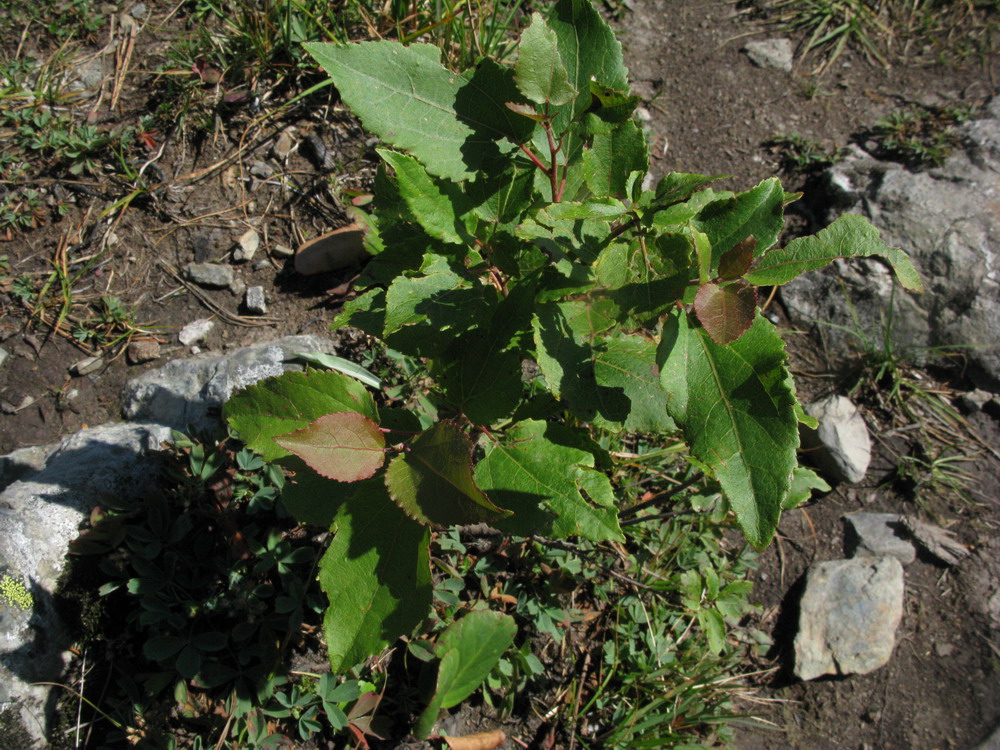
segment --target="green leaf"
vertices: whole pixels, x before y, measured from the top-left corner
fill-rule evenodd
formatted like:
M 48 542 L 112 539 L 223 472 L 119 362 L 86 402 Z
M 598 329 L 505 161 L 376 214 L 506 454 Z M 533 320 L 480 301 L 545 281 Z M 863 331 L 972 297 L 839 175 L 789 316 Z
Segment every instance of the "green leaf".
M 622 202 L 615 198 L 605 197 L 603 198 L 594 198 L 579 202 L 567 201 L 551 204 L 538 212 L 536 216 L 540 222 L 546 223 L 550 226 L 559 221 L 572 221 L 590 219 L 597 219 L 612 220 L 626 215 L 629 211 Z
M 597 385 L 621 390 L 630 403 L 628 415 L 624 422 L 624 429 L 633 432 L 669 433 L 677 429 L 667 410 L 667 396 L 660 384 L 659 371 L 656 362 L 656 343 L 639 335 L 620 334 L 614 337 L 601 338 L 594 365 Z
M 516 351 L 502 351 L 490 336 L 474 332 L 457 340 L 450 358 L 453 362 L 438 379 L 449 402 L 461 411 L 473 424 L 488 425 L 507 415 L 515 409 L 520 399 L 523 387 L 521 379 L 521 358 Z M 507 342 L 500 342 L 500 347 L 505 346 Z
M 385 289 L 370 289 L 360 296 L 345 302 L 341 313 L 334 318 L 331 324 L 331 329 L 335 330 L 348 325 L 354 326 L 371 335 L 382 337 L 385 325 Z
M 187 639 L 174 636 L 155 636 L 146 641 L 143 646 L 143 655 L 151 661 L 163 661 L 175 655 L 188 643 Z
M 716 609 L 700 608 L 697 613 L 699 624 L 707 637 L 709 649 L 713 655 L 717 655 L 721 654 L 725 647 L 726 643 L 725 637 L 726 633 L 725 623 L 720 613 Z
M 569 82 L 566 69 L 559 55 L 556 34 L 548 27 L 540 14 L 536 12 L 531 15 L 530 25 L 522 33 L 518 49 L 518 57 L 515 67 L 515 77 L 519 90 L 529 100 L 539 104 L 562 105 L 574 99 L 578 92 Z
M 371 477 L 381 468 L 385 460 L 385 439 L 377 423 L 357 412 L 337 412 L 319 417 L 304 428 L 273 438 L 281 447 L 296 455 L 321 476 L 340 482 L 354 482 Z
M 754 322 L 757 306 L 757 290 L 742 280 L 738 280 L 723 286 L 713 282 L 702 285 L 697 292 L 694 302 L 694 311 L 700 323 L 716 343 L 722 345 L 732 343 L 741 337 Z
M 594 469 L 594 453 L 579 448 L 571 430 L 560 425 L 534 420 L 524 420 L 506 432 L 503 441 L 488 448 L 487 456 L 476 465 L 475 476 L 478 485 L 488 493 L 494 502 L 513 510 L 514 515 L 493 524 L 500 530 L 519 535 L 545 534 L 561 538 L 580 536 L 595 541 L 624 539 L 618 523 L 614 496 L 608 476 Z
M 630 120 L 623 123 L 611 132 L 598 134 L 594 138 L 591 148 L 584 152 L 583 159 L 585 180 L 588 187 L 596 196 L 615 196 L 621 198 L 627 197 L 627 184 L 630 173 L 634 171 L 646 172 L 649 162 L 644 134 L 636 124 Z
M 518 219 L 530 202 L 535 168 L 530 165 L 524 165 L 515 161 L 498 161 L 495 166 L 488 168 L 487 173 L 469 187 L 469 196 L 474 205 L 476 214 L 485 220 L 503 225 L 511 223 Z
M 357 412 L 377 422 L 376 407 L 369 392 L 359 381 L 336 372 L 311 371 L 306 373 L 289 372 L 248 387 L 238 392 L 224 405 L 223 412 L 227 422 L 245 444 L 269 461 L 288 455 L 289 451 L 278 445 L 273 438 L 304 427 L 325 414 L 348 411 Z
M 354 490 L 354 486 L 332 482 L 313 471 L 298 456 L 290 455 L 279 459 L 278 463 L 288 472 L 281 493 L 282 504 L 291 516 L 300 523 L 316 525 L 325 529 L 330 528 L 343 502 Z
M 517 632 L 517 625 L 513 618 L 501 613 L 480 610 L 470 612 L 442 632 L 436 644 L 436 653 L 442 660 L 438 675 L 437 691 L 441 696 L 441 706 L 446 709 L 458 705 L 476 690 L 511 644 Z
M 398 637 L 409 633 L 422 622 L 430 610 L 432 592 L 429 555 L 429 530 L 406 516 L 389 498 L 382 483 L 376 479 L 362 483 L 341 509 L 336 520 L 337 532 L 319 564 L 319 581 L 331 604 L 324 617 L 324 633 L 333 672 L 343 672 L 381 650 Z
M 337 356 L 321 352 L 310 352 L 306 353 L 297 353 L 293 355 L 296 359 L 303 360 L 318 367 L 334 370 L 350 376 L 377 390 L 381 390 L 383 386 L 382 381 L 370 371 L 354 362 Z
M 592 99 L 590 88 L 591 79 L 602 85 L 620 92 L 628 92 L 628 72 L 623 62 L 621 47 L 613 31 L 602 18 L 590 0 L 559 0 L 553 8 L 548 20 L 548 26 L 555 31 L 560 56 L 567 71 L 570 84 L 579 91 L 570 110 L 560 114 L 555 121 L 557 132 L 561 132 L 573 118 L 590 108 Z
M 601 253 L 596 263 L 597 283 L 625 314 L 625 324 L 634 327 L 653 327 L 661 316 L 682 297 L 690 279 L 692 246 L 690 237 L 677 233 L 667 233 L 655 237 L 637 238 L 627 243 L 621 242 L 611 243 Z
M 795 463 L 798 438 L 794 395 L 788 383 L 783 342 L 771 323 L 758 314 L 752 326 L 740 339 L 728 345 L 716 345 L 703 329 L 691 327 L 685 312 L 677 310 L 666 319 L 658 352 L 662 385 L 667 392 L 669 413 L 681 428 L 693 457 L 714 471 L 748 540 L 757 548 L 764 548 L 774 533 Z
M 380 41 L 343 45 L 324 43 L 305 43 L 305 48 L 332 78 L 343 100 L 362 121 L 367 129 L 394 146 L 411 153 L 422 162 L 431 174 L 455 181 L 473 178 L 484 160 L 501 153 L 496 141 L 506 138 L 518 143 L 528 137 L 535 124 L 507 110 L 503 103 L 521 99 L 510 74 L 491 61 L 484 61 L 469 78 L 457 75 L 440 65 L 440 49 L 430 44 L 412 44 L 405 47 L 397 42 Z
M 463 244 L 468 236 L 459 220 L 465 198 L 453 185 L 431 177 L 420 163 L 414 158 L 385 149 L 376 149 L 379 154 L 395 171 L 399 191 L 411 213 L 419 224 L 430 236 L 448 243 Z
M 790 488 L 782 504 L 782 510 L 790 510 L 808 501 L 814 489 L 820 492 L 829 492 L 831 488 L 828 483 L 811 469 L 797 465 L 793 471 Z
M 789 198 L 777 178 L 769 178 L 753 188 L 730 198 L 724 198 L 710 203 L 703 208 L 694 224 L 697 229 L 707 234 L 713 250 L 713 263 L 717 262 L 722 255 L 740 241 L 752 234 L 757 240 L 756 251 L 759 256 L 775 243 L 784 227 L 784 207 Z
M 745 277 L 751 283 L 759 285 L 782 285 L 804 272 L 818 269 L 839 258 L 867 257 L 876 256 L 888 260 L 903 287 L 913 291 L 923 291 L 923 284 L 909 257 L 901 250 L 888 246 L 880 239 L 878 230 L 862 217 L 855 214 L 843 214 L 830 225 L 813 236 L 795 239 L 783 248 L 776 248 L 762 256 Z
M 386 293 L 385 337 L 390 346 L 405 353 L 431 356 L 441 351 L 459 334 L 480 326 L 484 320 L 488 320 L 491 307 L 496 304 L 497 292 L 492 286 L 485 286 L 478 280 L 470 280 L 456 271 L 447 258 L 429 253 L 418 277 L 401 276 L 394 281 Z
M 533 322 L 533 329 L 538 363 L 550 391 L 555 395 L 564 399 L 577 416 L 584 420 L 605 424 L 622 425 L 628 417 L 630 406 L 628 398 L 620 387 L 605 387 L 596 380 L 595 369 L 594 337 L 614 324 L 614 306 L 607 300 L 595 300 L 593 304 L 581 301 L 542 304 L 537 306 Z
M 472 469 L 472 444 L 466 435 L 455 425 L 449 422 L 439 422 L 412 440 L 403 453 L 391 460 L 386 470 L 385 483 L 391 498 L 405 513 L 421 524 L 444 526 L 492 521 L 510 513 L 493 504 L 475 482 Z
M 654 205 L 661 207 L 665 207 L 688 200 L 694 193 L 705 185 L 726 177 L 726 175 L 705 176 L 707 175 L 672 172 L 666 175 L 659 181 L 655 190 Z

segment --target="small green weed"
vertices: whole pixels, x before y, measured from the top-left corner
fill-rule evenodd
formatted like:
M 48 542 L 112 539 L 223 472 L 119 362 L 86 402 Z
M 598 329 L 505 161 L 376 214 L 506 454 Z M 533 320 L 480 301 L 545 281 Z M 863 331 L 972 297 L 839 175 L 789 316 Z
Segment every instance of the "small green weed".
M 878 48 L 884 46 L 891 33 L 883 18 L 884 0 L 874 3 L 867 0 L 778 0 L 769 6 L 776 14 L 776 21 L 786 29 L 807 33 L 808 37 L 804 44 L 803 56 L 816 49 L 822 54 L 823 60 L 815 72 L 819 73 L 826 69 L 850 46 L 858 49 L 888 68 L 889 64 L 883 51 Z
M 924 445 L 918 444 L 909 454 L 900 457 L 896 465 L 895 479 L 905 487 L 919 503 L 928 494 L 946 497 L 952 496 L 971 502 L 967 490 L 974 478 L 961 466 L 975 459 L 947 447 L 942 448 L 931 454 Z
M 20 31 L 26 27 L 34 34 L 41 30 L 54 41 L 64 43 L 73 39 L 93 41 L 97 32 L 106 24 L 106 17 L 98 10 L 98 4 L 90 0 L 41 0 L 27 3 L 16 0 L 0 0 L 0 29 L 6 32 Z
M 914 107 L 907 110 L 899 111 L 879 120 L 873 128 L 873 137 L 879 145 L 878 155 L 882 158 L 894 160 L 916 168 L 941 165 L 954 149 L 960 145 L 960 138 L 955 127 L 970 120 L 973 114 L 971 109 L 964 107 Z
M 794 133 L 774 137 L 767 144 L 779 158 L 780 169 L 788 173 L 812 174 L 823 170 L 843 159 L 844 149 L 827 146 Z

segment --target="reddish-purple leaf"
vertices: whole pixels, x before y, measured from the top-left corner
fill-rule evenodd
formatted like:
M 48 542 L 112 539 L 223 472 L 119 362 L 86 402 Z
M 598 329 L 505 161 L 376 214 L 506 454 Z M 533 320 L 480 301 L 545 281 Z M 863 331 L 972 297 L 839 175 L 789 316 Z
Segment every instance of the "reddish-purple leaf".
M 741 337 L 750 327 L 754 320 L 757 302 L 756 288 L 751 286 L 741 279 L 725 286 L 721 286 L 713 282 L 702 285 L 696 295 L 694 302 L 694 310 L 698 319 L 713 341 L 721 345 L 732 343 Z
M 321 476 L 341 482 L 359 481 L 373 476 L 384 463 L 385 453 L 385 438 L 379 427 L 372 419 L 355 412 L 337 412 L 320 417 L 302 429 L 274 438 L 276 443 L 299 457 Z
M 723 280 L 735 279 L 744 275 L 749 269 L 753 261 L 756 242 L 754 235 L 750 235 L 722 255 L 720 259 L 718 277 Z

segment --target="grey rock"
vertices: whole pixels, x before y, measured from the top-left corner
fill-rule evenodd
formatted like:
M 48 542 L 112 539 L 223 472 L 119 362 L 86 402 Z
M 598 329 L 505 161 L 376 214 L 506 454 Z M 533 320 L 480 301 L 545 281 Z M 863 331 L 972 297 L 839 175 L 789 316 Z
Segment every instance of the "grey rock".
M 864 477 L 871 459 L 871 442 L 867 426 L 855 405 L 847 397 L 833 395 L 804 406 L 805 412 L 819 421 L 818 431 L 803 427 L 801 431 L 802 443 L 809 457 L 822 470 L 838 481 L 854 483 L 860 482 Z
M 1000 726 L 999 724 L 986 739 L 974 748 L 974 750 L 1000 750 Z
M 754 64 L 760 67 L 772 68 L 788 72 L 792 72 L 794 52 L 791 40 L 784 38 L 773 38 L 756 42 L 747 43 L 743 50 Z
M 188 280 L 201 286 L 212 288 L 222 288 L 229 287 L 236 279 L 236 272 L 231 266 L 209 263 L 189 263 L 184 268 L 184 275 Z
M 995 210 L 1000 197 L 1000 117 L 965 123 L 961 133 L 967 146 L 951 155 L 940 169 L 913 173 L 894 163 L 880 162 L 859 149 L 824 175 L 830 204 L 827 221 L 846 211 L 866 215 L 880 231 L 883 241 L 908 253 L 921 273 L 927 292 L 913 295 L 896 288 L 891 272 L 878 260 L 837 261 L 822 271 L 805 274 L 782 288 L 782 296 L 796 326 L 817 323 L 832 356 L 847 356 L 857 349 L 857 336 L 827 324 L 844 326 L 880 345 L 891 309 L 893 347 L 898 351 L 908 348 L 918 355 L 934 347 L 959 347 L 978 385 L 996 391 L 1000 386 L 1000 256 L 1000 214 Z M 1000 108 L 995 101 L 990 112 Z
M 185 325 L 179 332 L 178 337 L 181 344 L 185 346 L 190 346 L 204 340 L 214 327 L 215 323 L 210 319 L 198 319 Z
M 47 712 L 54 703 L 48 700 L 48 688 L 36 683 L 62 680 L 69 644 L 69 633 L 55 610 L 54 596 L 58 579 L 63 570 L 68 544 L 75 538 L 87 512 L 110 493 L 120 498 L 138 497 L 151 490 L 155 474 L 154 466 L 144 455 L 170 437 L 168 428 L 152 425 L 113 424 L 81 431 L 56 445 L 35 452 L 25 465 L 22 451 L 5 458 L 5 464 L 22 464 L 22 478 L 7 485 L 0 496 L 0 572 L 24 581 L 34 600 L 30 609 L 0 607 L 0 705 L 15 703 L 25 727 L 42 748 L 50 716 Z
M 316 336 L 291 336 L 268 343 L 240 349 L 224 356 L 212 356 L 172 361 L 161 367 L 147 372 L 127 383 L 122 395 L 123 413 L 126 419 L 152 421 L 182 430 L 201 431 L 209 429 L 219 421 L 211 412 L 217 412 L 234 391 L 268 377 L 278 375 L 287 370 L 301 368 L 290 360 L 295 353 L 315 351 L 335 353 L 331 340 Z
M 147 7 L 145 3 L 136 3 L 132 8 L 130 12 L 132 17 L 138 20 L 142 20 L 148 15 L 148 11 Z
M 263 286 L 252 286 L 247 289 L 245 299 L 245 305 L 247 309 L 251 314 L 264 315 L 267 311 L 267 307 Z
M 74 69 L 74 77 L 66 83 L 70 91 L 77 93 L 86 93 L 90 95 L 96 94 L 107 74 L 105 59 L 103 55 L 98 54 L 79 63 Z
M 961 394 L 958 399 L 961 406 L 969 412 L 982 411 L 985 405 L 994 398 L 994 394 L 988 391 L 981 389 L 975 389 L 975 390 Z
M 156 360 L 160 357 L 160 343 L 154 340 L 138 340 L 130 342 L 126 352 L 126 356 L 129 363 L 134 365 Z
M 11 355 L 6 349 L 0 347 L 0 368 L 4 365 Z
M 794 641 L 796 676 L 803 680 L 810 680 L 825 675 L 868 674 L 888 662 L 895 644 L 895 632 L 902 617 L 903 605 L 903 573 L 901 563 L 894 557 L 869 558 L 861 557 L 819 563 L 811 567 L 807 574 L 805 589 L 800 606 L 799 628 Z
M 920 547 L 943 563 L 951 566 L 956 565 L 971 553 L 968 548 L 952 536 L 950 532 L 935 525 L 929 524 L 911 516 L 907 516 L 902 519 L 905 526 Z
M 258 161 L 253 163 L 250 169 L 250 173 L 252 176 L 262 180 L 266 180 L 273 176 L 275 170 L 273 166 L 264 161 Z
M 76 362 L 69 368 L 71 373 L 78 376 L 83 376 L 95 373 L 101 369 L 105 363 L 102 357 L 96 356 L 90 356 Z
M 910 538 L 910 534 L 900 515 L 888 513 L 878 513 L 856 512 L 844 516 L 848 554 L 854 557 L 873 557 L 892 556 L 899 560 L 903 566 L 915 561 L 916 550 Z
M 233 254 L 234 261 L 239 262 L 245 262 L 251 260 L 257 252 L 260 246 L 260 236 L 256 230 L 249 229 L 243 233 L 239 239 Z

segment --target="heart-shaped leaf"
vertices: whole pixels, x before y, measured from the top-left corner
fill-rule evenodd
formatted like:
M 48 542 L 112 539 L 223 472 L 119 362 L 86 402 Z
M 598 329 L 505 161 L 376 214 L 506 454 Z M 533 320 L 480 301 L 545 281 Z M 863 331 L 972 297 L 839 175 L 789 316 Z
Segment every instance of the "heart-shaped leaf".
M 354 482 L 371 477 L 384 463 L 385 438 L 378 425 L 371 419 L 356 412 L 339 412 L 322 416 L 303 428 L 275 438 L 277 444 L 298 456 L 320 475 L 340 482 Z
M 741 279 L 725 286 L 711 282 L 702 285 L 696 295 L 694 302 L 694 309 L 699 321 L 715 343 L 723 345 L 736 341 L 749 329 L 753 322 L 757 303 L 756 289 Z

